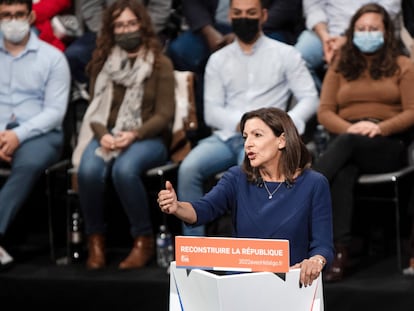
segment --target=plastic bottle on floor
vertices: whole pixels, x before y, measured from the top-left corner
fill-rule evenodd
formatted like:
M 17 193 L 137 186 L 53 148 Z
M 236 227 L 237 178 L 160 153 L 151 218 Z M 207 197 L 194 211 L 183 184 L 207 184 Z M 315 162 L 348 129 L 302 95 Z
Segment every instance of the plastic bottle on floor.
M 81 213 L 79 207 L 75 206 L 77 207 L 73 207 L 71 214 L 71 218 L 70 239 L 70 257 L 71 262 L 80 262 L 83 258 L 83 226 Z
M 174 251 L 172 234 L 169 231 L 166 225 L 161 225 L 159 232 L 157 235 L 156 244 L 156 251 L 157 263 L 159 267 L 163 268 L 167 268 L 170 266 L 170 262 L 174 260 Z

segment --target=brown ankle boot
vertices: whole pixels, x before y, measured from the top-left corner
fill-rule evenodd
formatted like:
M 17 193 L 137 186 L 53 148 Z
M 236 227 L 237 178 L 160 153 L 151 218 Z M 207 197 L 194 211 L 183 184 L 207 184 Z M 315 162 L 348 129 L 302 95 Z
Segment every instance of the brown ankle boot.
M 103 235 L 99 234 L 93 234 L 89 236 L 88 237 L 88 258 L 86 264 L 87 268 L 90 269 L 98 269 L 102 268 L 106 265 L 105 252 L 105 239 Z
M 127 269 L 140 268 L 148 264 L 154 255 L 155 251 L 154 250 L 154 240 L 153 236 L 138 236 L 134 241 L 132 249 L 126 259 L 123 260 L 119 265 L 119 269 Z

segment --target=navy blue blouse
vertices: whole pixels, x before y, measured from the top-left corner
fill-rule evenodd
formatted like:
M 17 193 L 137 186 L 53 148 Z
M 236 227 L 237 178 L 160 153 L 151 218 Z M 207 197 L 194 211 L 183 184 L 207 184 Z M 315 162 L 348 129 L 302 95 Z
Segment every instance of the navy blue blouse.
M 328 180 L 322 174 L 310 169 L 305 170 L 296 180 L 294 184 L 283 183 L 270 200 L 266 187 L 248 182 L 245 174 L 239 166 L 234 166 L 228 170 L 213 188 L 201 199 L 191 202 L 197 214 L 197 221 L 193 226 L 207 224 L 230 210 L 233 221 L 233 236 L 245 238 L 259 238 L 288 239 L 290 246 L 290 264 L 293 265 L 305 259 L 317 254 L 324 256 L 327 260 L 328 265 L 332 262 L 334 253 L 332 226 L 331 198 Z M 265 182 L 271 192 L 280 184 L 276 182 Z

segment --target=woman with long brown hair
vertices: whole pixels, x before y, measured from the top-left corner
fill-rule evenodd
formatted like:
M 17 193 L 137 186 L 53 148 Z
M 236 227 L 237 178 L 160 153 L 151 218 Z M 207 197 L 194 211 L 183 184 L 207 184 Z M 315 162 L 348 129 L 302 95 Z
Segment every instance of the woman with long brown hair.
M 410 139 L 409 132 L 414 124 L 414 66 L 410 59 L 399 52 L 393 24 L 387 11 L 378 4 L 370 3 L 361 7 L 352 18 L 346 34 L 347 40 L 334 63 L 330 66 L 323 82 L 318 113 L 318 120 L 330 133 L 332 138 L 327 148 L 320 158 L 314 163 L 313 168 L 324 174 L 330 182 L 331 186 L 336 257 L 331 268 L 325 275 L 326 281 L 337 281 L 342 279 L 347 265 L 348 247 L 351 239 L 352 216 L 354 205 L 354 188 L 359 174 L 368 173 L 384 173 L 396 170 L 405 165 L 407 143 Z
M 206 224 L 226 213 L 231 212 L 234 237 L 247 238 L 257 238 L 288 239 L 290 248 L 290 263 L 292 267 L 301 269 L 300 282 L 306 286 L 312 283 L 319 275 L 326 265 L 332 261 L 333 251 L 331 212 L 331 203 L 328 182 L 323 175 L 310 169 L 310 154 L 300 137 L 292 120 L 286 112 L 280 109 L 268 107 L 246 112 L 241 118 L 240 127 L 244 140 L 245 159 L 242 166 L 238 165 L 231 168 L 227 171 L 212 190 L 201 198 L 190 202 L 178 201 L 176 193 L 170 182 L 166 181 L 166 190 L 161 190 L 158 195 L 158 204 L 164 213 L 175 215 L 189 226 L 197 226 Z
M 88 237 L 88 258 L 86 264 L 89 269 L 103 268 L 106 264 L 105 247 L 106 221 L 104 213 L 106 188 L 110 180 L 113 185 L 130 223 L 130 233 L 133 239 L 133 247 L 128 257 L 119 264 L 119 269 L 139 268 L 147 264 L 154 255 L 154 240 L 146 190 L 140 176 L 149 168 L 165 163 L 168 155 L 168 142 L 175 109 L 174 94 L 174 79 L 172 63 L 162 53 L 145 7 L 135 0 L 118 0 L 106 9 L 103 16 L 103 27 L 97 42 L 97 47 L 88 66 L 91 82 L 91 101 L 83 120 L 77 145 L 72 156 L 73 165 L 78 169 L 79 196 L 85 224 L 85 230 Z

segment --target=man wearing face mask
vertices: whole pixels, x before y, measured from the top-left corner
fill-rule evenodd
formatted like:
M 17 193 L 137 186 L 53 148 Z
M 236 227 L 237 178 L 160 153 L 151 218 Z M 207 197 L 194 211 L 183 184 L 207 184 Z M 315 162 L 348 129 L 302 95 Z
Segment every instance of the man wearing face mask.
M 12 258 L 4 248 L 4 236 L 9 226 L 29 195 L 34 185 L 45 169 L 59 159 L 63 141 L 63 134 L 61 128 L 67 105 L 70 82 L 69 68 L 63 53 L 38 38 L 35 33 L 30 31 L 30 27 L 32 20 L 32 0 L 0 0 L 0 66 L 2 70 L 0 77 L 0 166 L 5 166 L 11 168 L 11 173 L 0 191 L 0 257 L 0 261 L 3 266 L 12 263 Z
M 172 59 L 177 70 L 189 70 L 195 72 L 204 71 L 204 67 L 208 58 L 211 53 L 228 44 L 234 40 L 234 36 L 230 22 L 228 18 L 229 0 L 183 0 L 182 3 L 184 17 L 189 26 L 189 30 L 184 32 L 171 42 L 168 47 L 167 53 Z M 272 38 L 292 45 L 296 40 L 297 35 L 303 25 L 301 22 L 301 0 L 286 1 L 274 0 L 269 0 L 265 2 L 269 17 L 263 25 L 263 32 L 267 35 Z
M 181 33 L 167 45 L 166 52 L 173 62 L 174 68 L 178 70 L 191 71 L 196 73 L 196 98 L 198 126 L 197 130 L 191 133 L 194 142 L 211 134 L 211 129 L 204 123 L 203 80 L 206 63 L 211 54 L 221 48 L 231 43 L 234 39 L 234 35 L 228 15 L 230 0 L 182 0 L 182 9 L 184 18 L 188 26 L 188 30 Z M 297 36 L 304 27 L 302 17 L 302 0 L 292 0 L 288 1 L 280 0 L 266 0 L 266 6 L 268 17 L 266 21 L 262 26 L 263 32 L 269 37 L 285 43 L 292 44 L 296 41 Z
M 287 110 L 289 98 L 292 94 L 298 102 L 288 113 L 292 118 L 300 134 L 304 133 L 306 123 L 316 112 L 318 104 L 317 93 L 310 74 L 305 65 L 299 53 L 291 46 L 269 38 L 262 33 L 262 25 L 267 21 L 267 12 L 261 0 L 231 0 L 230 5 L 229 15 L 236 38 L 234 42 L 224 47 L 211 55 L 207 63 L 205 75 L 204 102 L 205 123 L 213 129 L 213 134 L 198 143 L 181 163 L 178 174 L 178 200 L 191 201 L 199 199 L 203 194 L 203 186 L 206 180 L 217 173 L 225 170 L 234 165 L 242 163 L 244 156 L 243 145 L 244 141 L 238 129 L 240 117 L 246 112 L 262 107 L 275 107 Z M 184 234 L 191 235 L 204 235 L 204 227 L 191 228 L 184 225 Z

